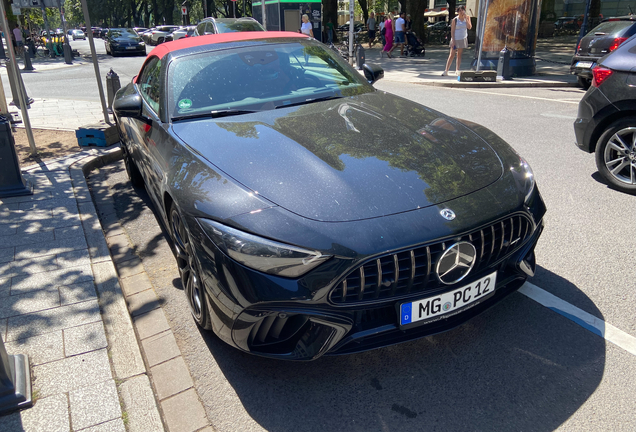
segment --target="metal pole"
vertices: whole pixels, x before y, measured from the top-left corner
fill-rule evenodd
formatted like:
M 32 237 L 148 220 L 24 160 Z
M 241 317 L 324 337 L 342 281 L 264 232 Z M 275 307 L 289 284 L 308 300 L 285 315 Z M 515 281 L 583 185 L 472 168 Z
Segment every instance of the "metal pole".
M 41 8 L 45 25 L 45 27 L 47 34 L 47 43 L 49 50 L 49 54 L 51 58 L 55 58 L 55 53 L 53 47 L 52 40 L 50 32 L 50 29 L 46 12 L 46 8 L 43 4 Z
M 588 22 L 588 18 L 591 0 L 587 0 L 586 5 L 584 18 L 581 27 L 578 38 L 577 43 L 575 47 L 575 53 L 576 53 L 577 46 L 578 47 L 581 40 L 585 35 L 587 32 Z
M 24 87 L 13 45 L 10 41 L 10 36 L 7 40 L 10 61 L 12 68 L 7 68 L 9 74 L 15 74 L 14 77 L 17 87 L 18 99 L 20 103 L 20 108 L 24 125 L 29 143 L 31 155 L 36 155 L 37 151 L 28 114 L 27 99 L 25 92 L 22 91 Z M 9 26 L 4 5 L 4 1 L 0 1 L 0 11 L 2 24 L 5 35 L 9 35 Z
M 354 33 L 354 0 L 349 0 L 349 13 L 350 17 L 349 36 L 349 61 L 350 65 L 353 65 L 353 61 Z
M 85 19 L 93 63 L 95 71 L 100 98 L 101 103 L 104 116 L 104 119 L 107 124 L 111 124 L 109 116 L 107 109 L 106 101 L 100 74 L 98 62 L 96 55 L 95 47 L 92 33 L 91 28 L 91 24 L 87 6 L 86 0 L 81 0 L 84 18 Z
M 262 14 L 263 26 L 267 31 L 266 16 L 266 9 L 265 0 L 261 0 L 262 2 Z
M 66 64 L 72 64 L 72 55 L 71 50 L 70 43 L 68 39 L 67 29 L 65 17 L 62 11 L 61 0 L 57 0 L 58 2 L 58 7 L 62 24 L 64 35 L 64 44 L 63 48 L 65 61 Z
M 208 11 L 207 4 L 207 0 L 203 0 L 204 16 L 205 17 L 203 18 L 208 17 Z
M 483 49 L 483 42 L 487 17 L 488 8 L 489 4 L 489 0 L 482 0 L 485 5 L 484 10 L 483 16 L 481 22 L 481 30 L 479 40 L 479 48 L 478 59 L 476 69 L 476 71 L 480 71 L 481 64 L 481 60 Z

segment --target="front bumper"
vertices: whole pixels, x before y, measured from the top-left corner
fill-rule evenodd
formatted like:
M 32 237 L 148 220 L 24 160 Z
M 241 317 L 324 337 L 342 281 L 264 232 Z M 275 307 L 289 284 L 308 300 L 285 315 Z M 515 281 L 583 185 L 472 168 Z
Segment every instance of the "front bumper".
M 127 49 L 130 47 L 124 46 L 118 46 L 116 47 L 111 45 L 111 52 L 121 54 L 141 54 L 141 53 L 145 54 L 146 52 L 146 47 L 144 46 L 140 47 L 138 46 L 131 49 Z
M 345 271 L 335 260 L 328 261 L 310 273 L 312 281 L 304 279 L 294 280 L 264 274 L 242 266 L 225 255 L 205 240 L 196 245 L 213 328 L 216 334 L 226 342 L 246 352 L 266 357 L 290 360 L 312 360 L 324 355 L 349 354 L 387 346 L 446 331 L 458 326 L 479 314 L 519 288 L 535 270 L 534 249 L 543 229 L 542 219 L 545 209 L 537 189 L 534 196 L 535 207 L 532 231 L 514 252 L 471 274 L 465 280 L 437 291 L 421 292 L 399 297 L 392 297 L 366 303 L 334 304 L 329 298 Z M 401 303 L 423 299 L 443 292 L 450 291 L 477 280 L 495 271 L 497 272 L 497 282 L 494 295 L 480 303 L 473 304 L 456 314 L 425 324 L 402 329 L 398 322 L 398 310 Z M 323 277 L 323 289 L 315 289 L 322 274 L 331 275 L 340 272 L 337 278 Z

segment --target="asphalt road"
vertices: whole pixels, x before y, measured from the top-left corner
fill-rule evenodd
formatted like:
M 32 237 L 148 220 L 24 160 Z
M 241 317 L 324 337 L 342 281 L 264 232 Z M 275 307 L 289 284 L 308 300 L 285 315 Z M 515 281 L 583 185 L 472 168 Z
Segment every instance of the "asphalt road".
M 190 316 L 169 245 L 150 206 L 145 191 L 131 188 L 121 162 L 104 167 L 90 178 L 93 187 L 110 187 L 114 192 L 118 214 L 154 285 L 214 428 L 219 431 L 333 431 L 566 430 L 636 430 L 636 357 L 564 317 L 518 293 L 456 330 L 397 346 L 354 355 L 322 358 L 312 363 L 290 363 L 267 360 L 243 354 L 219 341 L 213 334 L 199 331 Z M 574 144 L 572 126 L 583 91 L 575 89 L 538 89 L 458 90 L 379 81 L 375 87 L 409 98 L 456 117 L 481 123 L 499 134 L 530 162 L 548 208 L 547 225 L 537 248 L 538 272 L 532 283 L 636 337 L 636 266 L 632 265 L 636 250 L 636 198 L 608 188 L 597 175 L 593 156 L 579 151 Z M 112 64 L 122 63 L 133 59 L 115 59 Z

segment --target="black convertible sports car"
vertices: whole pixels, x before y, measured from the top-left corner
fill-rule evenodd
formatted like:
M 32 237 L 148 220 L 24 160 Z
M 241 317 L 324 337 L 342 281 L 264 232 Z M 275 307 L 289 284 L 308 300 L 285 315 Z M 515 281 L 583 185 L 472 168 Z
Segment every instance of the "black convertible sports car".
M 171 236 L 183 286 L 196 322 L 230 344 L 249 353 L 281 359 L 310 360 L 325 354 L 353 353 L 422 337 L 458 326 L 519 288 L 535 269 L 534 249 L 542 230 L 545 207 L 528 164 L 512 148 L 491 131 L 476 124 L 451 118 L 424 106 L 375 89 L 371 84 L 384 75 L 381 67 L 364 65 L 365 79 L 325 45 L 293 32 L 253 32 L 203 36 L 166 43 L 152 50 L 136 79 L 117 93 L 114 108 L 123 145 L 125 162 L 132 184 L 145 185 Z

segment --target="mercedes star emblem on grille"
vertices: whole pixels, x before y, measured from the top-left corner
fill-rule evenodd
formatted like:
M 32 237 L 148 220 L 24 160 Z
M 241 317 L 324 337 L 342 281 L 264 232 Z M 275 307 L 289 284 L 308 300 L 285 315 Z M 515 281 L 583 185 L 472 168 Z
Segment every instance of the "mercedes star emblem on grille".
M 449 247 L 442 255 L 437 263 L 436 270 L 439 280 L 446 285 L 450 285 L 460 281 L 466 277 L 474 266 L 476 259 L 476 249 L 471 243 L 465 242 L 458 242 Z
M 455 214 L 452 210 L 446 208 L 446 209 L 441 210 L 440 213 L 444 218 L 450 221 L 451 220 L 455 219 L 456 215 Z

